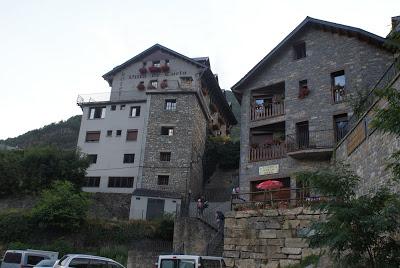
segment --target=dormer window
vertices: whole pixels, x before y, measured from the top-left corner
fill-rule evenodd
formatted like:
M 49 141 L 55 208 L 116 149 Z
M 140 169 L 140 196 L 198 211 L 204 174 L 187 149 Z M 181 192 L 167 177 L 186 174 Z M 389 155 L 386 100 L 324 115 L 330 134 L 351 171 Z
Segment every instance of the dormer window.
M 160 61 L 153 61 L 152 63 L 153 67 L 160 67 L 161 66 Z
M 170 65 L 170 63 L 168 59 L 166 60 L 165 61 L 165 65 L 168 66 Z
M 295 52 L 294 59 L 296 60 L 307 57 L 306 56 L 306 46 L 305 42 L 301 42 L 294 45 L 294 54 Z

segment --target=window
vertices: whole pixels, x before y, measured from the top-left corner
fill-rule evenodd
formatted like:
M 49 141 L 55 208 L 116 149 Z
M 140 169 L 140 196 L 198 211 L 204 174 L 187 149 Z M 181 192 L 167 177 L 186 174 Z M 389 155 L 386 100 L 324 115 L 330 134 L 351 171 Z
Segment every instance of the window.
M 332 91 L 333 99 L 334 103 L 342 102 L 344 100 L 345 92 L 345 74 L 343 70 L 341 71 L 335 72 L 331 74 L 332 87 Z
M 87 133 L 86 131 L 86 136 L 85 141 L 88 142 L 99 142 L 100 136 L 100 131 L 88 131 Z
M 135 141 L 137 140 L 138 130 L 127 130 L 126 140 L 129 141 Z
M 305 42 L 300 42 L 302 43 L 295 44 L 294 47 L 295 58 L 296 60 L 299 59 L 306 57 L 306 46 Z
M 176 110 L 176 100 L 174 99 L 167 99 L 169 100 L 165 100 L 165 110 Z
M 107 268 L 107 262 L 105 261 L 93 259 L 90 260 L 89 268 Z
M 112 136 L 112 132 L 114 131 L 111 130 L 107 130 L 107 137 L 111 137 Z
M 191 77 L 180 77 L 181 85 L 182 88 L 191 88 L 193 80 L 193 78 Z
M 168 185 L 169 181 L 169 175 L 158 175 L 158 185 Z
M 19 253 L 7 252 L 4 257 L 3 262 L 6 263 L 20 264 L 22 255 L 23 254 Z
M 90 154 L 89 153 L 88 158 L 90 164 L 95 164 L 97 161 L 97 154 Z
M 99 187 L 100 183 L 100 177 L 85 177 L 85 178 L 84 182 L 83 187 Z
M 108 186 L 108 187 L 113 188 L 132 188 L 134 183 L 134 177 L 109 177 Z
M 161 128 L 161 135 L 173 136 L 174 134 L 174 127 L 170 127 L 164 126 L 162 127 Z
M 130 109 L 130 117 L 136 117 L 140 116 L 140 106 L 132 106 Z
M 160 67 L 161 65 L 160 66 L 160 61 L 153 61 L 152 64 L 154 67 Z
M 153 89 L 157 89 L 158 87 L 158 80 L 151 80 L 150 83 L 150 88 Z
M 170 63 L 168 59 L 165 60 L 165 65 L 168 66 L 170 65 Z
M 309 125 L 308 121 L 304 121 L 302 122 L 296 123 L 296 141 L 298 148 L 309 148 Z
M 106 107 L 92 107 L 90 108 L 89 109 L 89 115 L 88 119 L 101 119 L 105 118 Z
M 170 161 L 171 157 L 171 152 L 160 152 L 160 161 Z
M 338 142 L 343 139 L 346 134 L 347 134 L 348 128 L 348 119 L 347 114 L 340 114 L 334 116 L 334 122 L 335 136 L 336 142 Z
M 111 110 L 114 111 L 116 110 L 116 105 L 111 105 Z
M 135 154 L 124 154 L 123 163 L 134 163 Z
M 27 265 L 31 265 L 33 266 L 37 264 L 41 261 L 45 259 L 47 259 L 47 257 L 34 255 L 28 255 L 27 258 Z
M 88 268 L 89 264 L 89 259 L 81 258 L 75 258 L 69 263 L 69 267 L 78 268 Z
M 121 136 L 122 132 L 122 130 L 117 130 L 116 132 L 116 136 Z
M 120 105 L 120 110 L 125 110 L 125 106 L 127 105 L 124 104 L 122 105 Z

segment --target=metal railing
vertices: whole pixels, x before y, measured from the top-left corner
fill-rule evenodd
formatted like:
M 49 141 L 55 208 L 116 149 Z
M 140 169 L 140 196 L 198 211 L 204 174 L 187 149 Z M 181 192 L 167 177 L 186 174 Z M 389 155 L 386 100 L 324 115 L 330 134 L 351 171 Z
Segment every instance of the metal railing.
M 241 210 L 258 209 L 281 208 L 289 208 L 303 206 L 307 206 L 313 203 L 319 202 L 323 202 L 327 200 L 332 197 L 319 195 L 315 188 L 307 187 L 303 187 L 301 188 L 285 188 L 270 190 L 247 192 L 232 194 L 231 201 L 231 210 Z
M 394 60 L 394 61 L 388 68 L 384 73 L 382 76 L 370 91 L 365 100 L 363 106 L 367 108 L 365 109 L 368 110 L 373 104 L 374 106 L 375 101 L 377 98 L 375 94 L 374 94 L 376 90 L 386 88 L 399 72 L 400 57 L 399 59 L 399 57 Z M 349 118 L 348 128 L 349 130 L 353 128 L 357 122 L 360 117 L 358 115 L 354 114 Z
M 252 106 L 250 110 L 251 112 L 251 120 L 253 121 L 260 120 L 276 116 L 283 115 L 285 114 L 284 100 L 279 102 L 267 103 L 263 105 L 260 105 Z
M 293 152 L 302 150 L 317 149 L 322 149 L 333 148 L 335 144 L 334 132 L 333 128 L 328 130 L 306 131 L 294 134 L 289 134 L 286 136 L 287 152 Z
M 277 159 L 281 158 L 286 157 L 286 144 L 283 142 L 279 144 L 261 144 L 254 148 L 250 148 L 249 153 L 249 158 L 251 162 L 257 161 L 261 161 L 273 159 Z

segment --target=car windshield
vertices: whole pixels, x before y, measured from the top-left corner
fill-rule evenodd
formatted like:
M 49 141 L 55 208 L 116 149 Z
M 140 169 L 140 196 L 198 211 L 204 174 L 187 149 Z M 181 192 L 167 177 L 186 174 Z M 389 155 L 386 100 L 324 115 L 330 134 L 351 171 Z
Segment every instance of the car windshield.
M 38 267 L 52 267 L 56 261 L 54 260 L 43 260 L 41 261 L 34 266 Z

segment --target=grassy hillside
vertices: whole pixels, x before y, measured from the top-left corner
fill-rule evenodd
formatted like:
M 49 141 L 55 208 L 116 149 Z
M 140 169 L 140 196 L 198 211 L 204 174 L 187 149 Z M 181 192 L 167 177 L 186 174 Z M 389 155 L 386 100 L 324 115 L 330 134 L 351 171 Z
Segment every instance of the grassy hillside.
M 232 103 L 232 110 L 238 122 L 238 124 L 233 127 L 231 132 L 231 136 L 233 139 L 234 140 L 240 140 L 240 109 L 241 109 L 240 105 L 236 99 L 232 91 L 225 91 L 227 100 L 228 102 Z
M 57 123 L 53 123 L 45 126 L 42 128 L 33 130 L 21 135 L 14 138 L 9 138 L 5 140 L 0 140 L 0 144 L 4 144 L 10 146 L 22 148 L 25 148 L 38 145 L 53 145 L 59 148 L 64 149 L 71 149 L 76 148 L 77 142 L 81 119 L 81 115 L 77 115 L 72 117 L 65 121 L 61 121 Z

